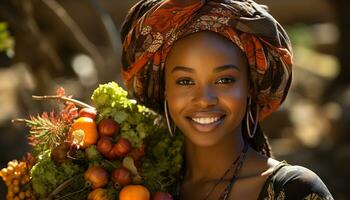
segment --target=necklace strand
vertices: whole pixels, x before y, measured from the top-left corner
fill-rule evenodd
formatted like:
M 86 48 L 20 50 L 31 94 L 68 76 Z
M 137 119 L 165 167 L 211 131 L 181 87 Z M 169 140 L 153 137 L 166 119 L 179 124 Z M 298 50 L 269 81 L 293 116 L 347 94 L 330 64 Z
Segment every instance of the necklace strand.
M 242 158 L 236 167 L 231 179 L 229 183 L 225 189 L 223 193 L 220 197 L 219 199 L 227 200 L 229 197 L 231 191 L 234 184 L 237 179 L 237 176 L 246 158 L 246 154 L 248 149 L 246 144 L 245 147 L 242 153 L 243 153 Z
M 230 182 L 226 188 L 225 188 L 224 192 L 220 197 L 221 200 L 224 196 L 226 200 L 226 195 L 228 198 L 228 194 L 226 194 L 229 189 L 232 188 L 234 182 L 236 178 L 235 178 L 238 173 L 238 172 L 243 164 L 244 160 L 245 160 L 246 154 L 248 147 L 247 143 L 245 141 L 244 146 L 241 152 L 237 157 L 232 163 L 230 166 L 225 172 L 221 178 L 217 181 L 216 182 L 210 191 L 208 191 L 206 195 L 203 199 L 204 200 L 208 200 L 208 199 L 210 195 L 215 189 L 224 179 L 229 172 L 231 171 L 238 161 L 240 161 L 235 168 L 233 176 L 230 181 Z

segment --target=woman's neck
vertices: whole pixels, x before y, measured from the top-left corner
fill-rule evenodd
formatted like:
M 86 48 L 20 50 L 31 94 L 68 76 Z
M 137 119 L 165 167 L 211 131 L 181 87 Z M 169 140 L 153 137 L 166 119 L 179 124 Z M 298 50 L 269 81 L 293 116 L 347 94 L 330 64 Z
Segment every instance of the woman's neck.
M 244 144 L 244 140 L 241 133 L 240 128 L 234 134 L 230 134 L 225 138 L 218 144 L 214 146 L 208 147 L 201 147 L 197 146 L 190 142 L 191 141 L 186 140 L 185 145 L 185 154 L 186 164 L 185 168 L 186 170 L 184 179 L 191 182 L 201 182 L 214 181 L 220 179 L 224 173 L 230 166 L 235 159 L 241 154 Z

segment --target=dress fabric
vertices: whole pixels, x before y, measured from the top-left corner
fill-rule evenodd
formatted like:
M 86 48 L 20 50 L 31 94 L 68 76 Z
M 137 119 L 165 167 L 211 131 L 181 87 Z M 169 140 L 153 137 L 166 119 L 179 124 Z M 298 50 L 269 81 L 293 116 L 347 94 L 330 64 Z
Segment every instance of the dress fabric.
M 275 167 L 273 172 L 270 176 L 265 183 L 263 188 L 259 196 L 258 200 L 334 200 L 331 194 L 326 186 L 319 177 L 313 172 L 305 167 L 290 165 L 284 161 Z

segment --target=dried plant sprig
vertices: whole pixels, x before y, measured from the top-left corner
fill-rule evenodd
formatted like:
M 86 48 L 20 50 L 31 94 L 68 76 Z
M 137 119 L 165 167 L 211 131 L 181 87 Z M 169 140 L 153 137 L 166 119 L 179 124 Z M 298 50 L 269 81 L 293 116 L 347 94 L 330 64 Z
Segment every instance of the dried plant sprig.
M 78 109 L 75 105 L 75 104 L 70 102 L 66 102 L 66 104 L 64 108 L 60 111 L 60 115 L 61 119 L 67 123 L 68 124 L 74 123 L 73 122 L 73 121 L 77 116 L 78 118 Z
M 77 106 L 88 108 L 95 108 L 85 103 L 72 98 L 71 96 L 66 96 L 65 90 L 61 87 L 56 90 L 56 95 L 34 96 L 33 95 L 33 99 L 38 100 L 47 100 L 54 99 L 63 102 L 65 106 L 59 112 L 59 114 L 57 114 L 53 111 L 49 113 L 45 112 L 35 117 L 32 116 L 28 119 L 16 119 L 11 121 L 14 123 L 25 123 L 30 129 L 28 138 L 29 140 L 29 144 L 33 146 L 35 152 L 42 152 L 49 149 L 53 149 L 63 143 L 67 138 L 70 127 L 73 122 L 78 116 L 78 110 Z
M 35 117 L 31 116 L 30 115 L 30 119 L 20 119 L 12 120 L 13 123 L 20 122 L 25 123 L 30 129 L 29 135 L 28 140 L 29 138 L 29 144 L 33 146 L 35 152 L 40 152 L 44 151 L 48 149 L 52 149 L 56 147 L 60 144 L 66 139 L 70 126 L 61 118 L 55 115 L 54 111 L 50 113 L 44 112 L 44 113 Z

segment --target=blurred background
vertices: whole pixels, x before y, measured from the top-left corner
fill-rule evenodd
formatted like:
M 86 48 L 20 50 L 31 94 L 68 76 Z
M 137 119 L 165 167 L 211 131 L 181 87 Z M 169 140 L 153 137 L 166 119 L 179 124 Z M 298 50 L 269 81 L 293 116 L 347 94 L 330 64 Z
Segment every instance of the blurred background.
M 99 83 L 114 81 L 120 83 L 120 67 L 121 47 L 119 35 L 120 26 L 129 8 L 137 1 L 129 0 L 0 0 L 0 153 L 0 168 L 5 167 L 8 161 L 22 158 L 30 149 L 27 143 L 27 129 L 22 125 L 11 124 L 11 119 L 28 117 L 44 110 L 49 111 L 53 108 L 48 102 L 39 102 L 31 100 L 31 95 L 54 94 L 59 85 L 66 89 L 67 94 L 72 94 L 74 98 L 90 103 L 90 96 Z M 282 107 L 270 117 L 264 121 L 262 125 L 270 140 L 275 157 L 280 160 L 286 160 L 292 164 L 305 166 L 318 174 L 337 200 L 350 199 L 348 181 L 350 177 L 350 22 L 349 16 L 350 0 L 296 0 L 292 1 L 282 0 L 258 0 L 257 2 L 267 5 L 275 18 L 285 27 L 293 42 L 294 56 L 293 82 L 290 93 Z M 4 199 L 6 191 L 4 183 L 0 180 L 0 199 Z

